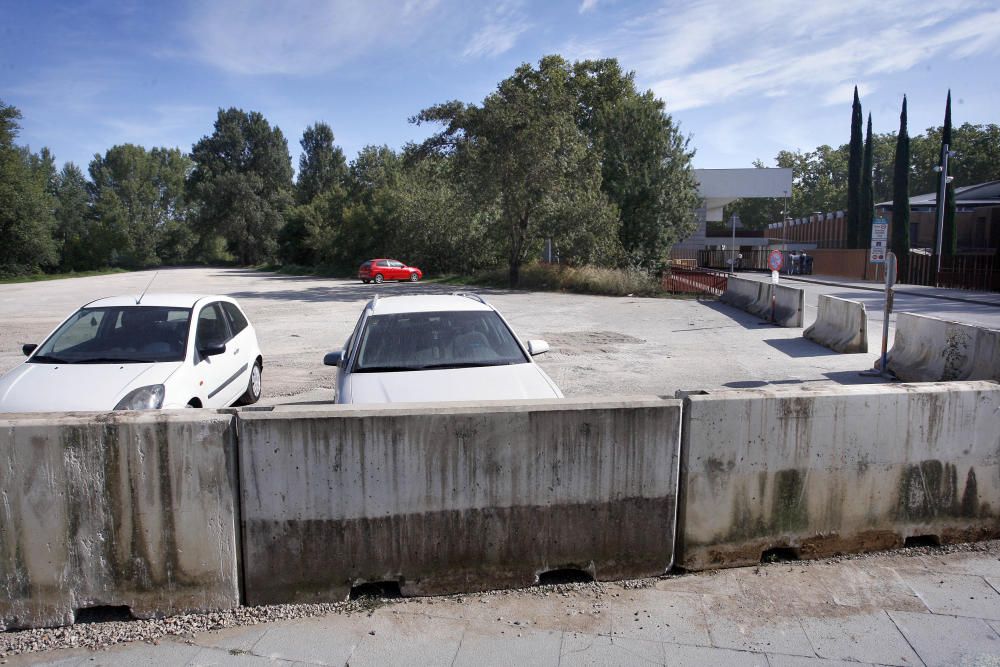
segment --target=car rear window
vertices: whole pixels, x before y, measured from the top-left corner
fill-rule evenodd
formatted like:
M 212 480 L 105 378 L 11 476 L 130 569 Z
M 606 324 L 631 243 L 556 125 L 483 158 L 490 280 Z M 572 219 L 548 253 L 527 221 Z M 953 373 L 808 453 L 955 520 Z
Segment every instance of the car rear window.
M 493 311 L 443 311 L 376 315 L 368 317 L 359 344 L 359 349 L 353 372 L 390 372 L 505 365 L 528 363 L 528 359 L 499 315 Z

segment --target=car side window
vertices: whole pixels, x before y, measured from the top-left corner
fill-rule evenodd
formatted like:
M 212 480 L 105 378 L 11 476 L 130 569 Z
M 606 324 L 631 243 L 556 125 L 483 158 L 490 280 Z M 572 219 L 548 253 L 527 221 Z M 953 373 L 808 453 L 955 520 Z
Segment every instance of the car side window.
M 198 317 L 196 340 L 198 350 L 211 345 L 225 344 L 231 337 L 228 325 L 220 307 L 219 303 L 212 303 L 202 308 Z
M 390 267 L 395 268 L 401 268 L 405 265 L 398 261 L 393 260 L 389 262 Z
M 377 266 L 385 268 L 389 266 L 389 264 L 386 260 L 382 260 L 376 263 Z
M 233 336 L 237 335 L 245 329 L 248 325 L 248 321 L 237 306 L 228 302 L 221 302 L 222 307 L 228 317 L 229 322 Z

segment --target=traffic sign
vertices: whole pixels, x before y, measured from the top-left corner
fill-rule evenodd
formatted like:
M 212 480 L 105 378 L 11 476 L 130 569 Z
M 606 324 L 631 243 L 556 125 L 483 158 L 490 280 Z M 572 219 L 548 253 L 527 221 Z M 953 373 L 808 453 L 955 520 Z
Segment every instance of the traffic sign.
M 886 218 L 874 218 L 872 225 L 872 230 L 870 254 L 870 263 L 885 263 L 886 255 L 888 236 L 888 223 Z
M 783 266 L 783 253 L 779 250 L 772 250 L 768 256 L 768 267 L 773 271 L 780 271 Z

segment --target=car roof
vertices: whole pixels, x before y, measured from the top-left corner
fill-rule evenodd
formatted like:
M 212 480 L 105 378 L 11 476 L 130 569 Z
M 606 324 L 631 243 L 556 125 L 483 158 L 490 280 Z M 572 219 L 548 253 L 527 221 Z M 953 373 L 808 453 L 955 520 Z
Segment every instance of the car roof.
M 373 315 L 419 312 L 452 311 L 489 311 L 494 309 L 475 295 L 451 294 L 453 295 L 414 295 L 379 298 L 373 301 L 372 311 Z
M 125 295 L 106 297 L 87 303 L 86 307 L 150 306 L 192 308 L 199 300 L 221 300 L 232 301 L 229 297 L 217 295 L 172 293 L 147 293 L 141 297 L 141 302 L 137 304 L 138 295 Z

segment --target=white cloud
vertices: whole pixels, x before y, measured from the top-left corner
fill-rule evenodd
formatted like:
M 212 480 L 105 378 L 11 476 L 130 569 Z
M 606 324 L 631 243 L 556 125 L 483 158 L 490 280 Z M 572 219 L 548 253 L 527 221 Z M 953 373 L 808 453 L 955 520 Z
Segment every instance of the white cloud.
M 512 0 L 507 2 L 501 2 L 487 15 L 485 25 L 474 34 L 465 47 L 463 54 L 466 58 L 494 57 L 502 54 L 513 48 L 521 35 L 532 27 L 523 16 L 520 7 L 520 2 Z
M 940 58 L 961 58 L 1000 50 L 1000 11 L 978 0 L 955 0 L 945 8 L 937 3 L 888 0 L 873 5 L 866 0 L 841 0 L 825 3 L 802 3 L 791 0 L 750 0 L 737 4 L 722 0 L 697 0 L 679 8 L 673 5 L 633 19 L 599 39 L 569 44 L 570 56 L 618 56 L 625 66 L 636 70 L 639 82 L 650 87 L 667 102 L 669 111 L 685 110 L 749 96 L 778 97 L 792 95 L 811 103 L 840 104 L 844 87 L 852 90 L 855 82 L 864 81 L 869 91 L 877 87 L 879 79 Z
M 370 0 L 363 2 L 348 0 L 286 0 L 280 3 L 267 0 L 218 0 L 194 5 L 186 26 L 196 57 L 223 70 L 240 74 L 312 74 L 332 70 L 375 48 L 387 48 L 409 43 L 417 37 L 437 4 L 437 0 L 408 0 L 402 4 L 392 0 Z
M 579 9 L 580 14 L 586 13 L 595 9 L 599 1 L 600 0 L 582 0 Z

